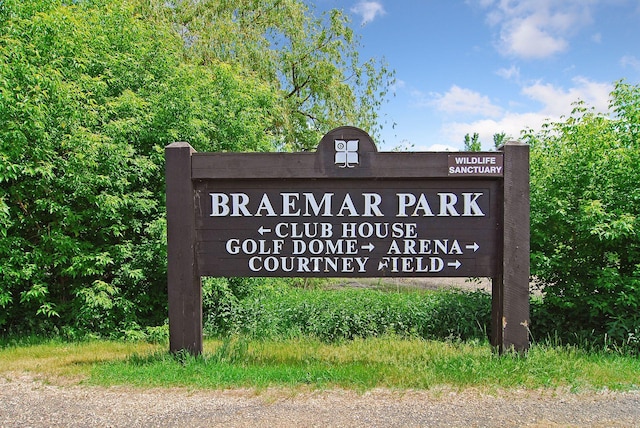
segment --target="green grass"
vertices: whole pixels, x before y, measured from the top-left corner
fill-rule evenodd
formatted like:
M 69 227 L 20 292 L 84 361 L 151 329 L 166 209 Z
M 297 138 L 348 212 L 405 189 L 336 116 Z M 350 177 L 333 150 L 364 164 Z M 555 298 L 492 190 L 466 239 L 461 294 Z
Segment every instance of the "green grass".
M 313 389 L 340 388 L 363 391 L 375 388 L 435 390 L 443 388 L 463 389 L 480 387 L 484 390 L 560 388 L 578 392 L 604 390 L 640 390 L 640 360 L 636 357 L 610 352 L 587 352 L 571 347 L 535 345 L 526 356 L 511 355 L 497 356 L 488 344 L 476 342 L 448 342 L 388 337 L 349 340 L 331 344 L 311 338 L 284 340 L 254 340 L 240 337 L 227 340 L 206 340 L 204 354 L 197 358 L 187 355 L 172 355 L 167 352 L 167 345 L 156 345 L 101 341 L 70 343 L 54 340 L 39 344 L 9 345 L 0 350 L 0 375 L 26 372 L 37 378 L 53 382 L 60 381 L 104 386 L 125 385 L 145 388 L 154 387 L 182 387 L 193 389 L 249 388 L 262 389 L 272 387 L 292 389 L 309 388 Z
M 558 388 L 571 391 L 640 390 L 640 360 L 633 346 L 588 346 L 591 342 L 569 347 L 557 336 L 536 343 L 526 355 L 497 355 L 485 339 L 490 310 L 490 299 L 486 294 L 448 291 L 428 292 L 387 292 L 379 290 L 333 290 L 262 287 L 240 299 L 229 299 L 228 305 L 211 305 L 223 309 L 210 318 L 212 336 L 229 339 L 206 339 L 203 356 L 195 358 L 187 354 L 171 355 L 168 350 L 166 325 L 148 330 L 146 337 L 161 344 L 97 340 L 73 342 L 35 337 L 0 338 L 0 376 L 10 377 L 23 373 L 48 382 L 81 383 L 100 386 L 127 385 L 141 387 L 182 387 L 192 389 L 252 388 L 318 389 L 337 388 L 364 391 L 375 388 L 432 390 L 477 388 L 484 390 Z
M 0 347 L 0 375 L 10 373 L 28 373 L 47 380 L 54 380 L 58 378 L 77 379 L 87 379 L 93 367 L 105 363 L 111 364 L 119 360 L 125 360 L 131 355 L 138 353 L 147 353 L 159 351 L 163 346 L 144 343 L 118 342 L 112 341 L 97 341 L 69 342 L 58 339 L 43 339 L 25 338 L 12 343 L 3 343 Z
M 431 389 L 437 387 L 501 389 L 506 388 L 568 388 L 575 391 L 608 389 L 615 390 L 640 389 L 640 361 L 636 358 L 604 353 L 585 353 L 573 348 L 559 348 L 535 347 L 525 356 L 511 355 L 497 356 L 488 344 L 472 343 L 453 343 L 387 337 L 381 338 L 358 339 L 337 344 L 328 344 L 317 340 L 303 339 L 284 341 L 251 341 L 239 338 L 224 342 L 208 341 L 203 357 L 195 358 L 189 357 L 175 358 L 162 353 L 144 357 L 136 356 L 123 361 L 94 366 L 91 382 L 108 385 L 123 381 L 140 386 L 182 386 L 198 388 L 254 387 L 259 388 L 274 386 L 296 387 L 307 385 L 317 388 L 341 388 L 365 390 L 379 387 L 397 389 Z
M 489 294 L 481 292 L 463 292 L 451 290 L 427 291 L 416 290 L 397 292 L 367 289 L 303 289 L 291 287 L 266 287 L 260 287 L 240 300 L 223 300 L 207 305 L 209 310 L 205 312 L 205 332 L 217 337 L 238 333 L 258 339 L 305 337 L 316 337 L 328 342 L 390 334 L 434 340 L 454 339 L 469 340 L 486 338 L 486 329 L 490 323 L 491 299 Z

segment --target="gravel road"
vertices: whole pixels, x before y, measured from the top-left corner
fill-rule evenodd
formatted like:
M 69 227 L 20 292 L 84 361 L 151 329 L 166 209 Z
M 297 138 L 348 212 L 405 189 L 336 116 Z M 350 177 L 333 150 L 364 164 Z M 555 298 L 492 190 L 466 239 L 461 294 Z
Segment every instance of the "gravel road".
M 0 377 L 0 427 L 301 427 L 585 427 L 640 427 L 640 392 L 617 393 L 609 392 L 580 394 L 558 391 L 511 391 L 486 394 L 476 390 L 454 391 L 418 391 L 400 392 L 376 390 L 360 394 L 352 391 L 336 390 L 292 393 L 285 390 L 254 391 L 250 390 L 192 391 L 181 389 L 135 389 L 123 387 L 109 388 L 47 384 L 22 374 Z

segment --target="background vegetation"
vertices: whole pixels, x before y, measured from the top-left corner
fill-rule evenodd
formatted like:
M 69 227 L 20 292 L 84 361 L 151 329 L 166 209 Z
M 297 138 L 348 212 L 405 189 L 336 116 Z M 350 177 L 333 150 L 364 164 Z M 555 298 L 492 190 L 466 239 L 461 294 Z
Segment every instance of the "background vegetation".
M 313 337 L 326 342 L 389 335 L 437 340 L 486 340 L 490 323 L 491 297 L 485 292 L 431 291 L 390 291 L 383 289 L 354 289 L 350 288 L 328 289 L 322 287 L 307 289 L 292 286 L 281 280 L 260 280 L 258 285 L 253 285 L 249 294 L 237 296 L 238 282 L 256 282 L 256 280 L 232 280 L 237 284 L 231 286 L 227 280 L 208 278 L 204 284 L 205 331 L 213 336 L 225 336 L 237 334 L 258 339 Z
M 359 59 L 357 43 L 346 17 L 338 10 L 318 18 L 299 0 L 181 1 L 139 0 L 0 0 L 0 334 L 30 333 L 122 337 L 161 336 L 166 318 L 166 268 L 163 146 L 174 141 L 189 141 L 198 151 L 261 151 L 310 149 L 332 127 L 347 124 L 358 126 L 375 136 L 381 124 L 376 109 L 385 98 L 394 76 L 381 61 Z M 640 347 L 640 223 L 640 87 L 619 80 L 614 87 L 609 114 L 597 114 L 579 102 L 571 115 L 538 131 L 524 131 L 520 138 L 531 145 L 532 275 L 544 290 L 543 299 L 533 301 L 532 338 L 557 338 L 563 342 L 620 344 L 636 350 Z M 452 293 L 408 295 L 382 292 L 306 291 L 256 280 L 219 279 L 205 283 L 207 329 L 214 335 L 240 331 L 249 335 L 311 335 L 326 341 L 391 333 L 429 338 L 468 339 L 486 335 L 487 296 Z M 465 148 L 476 151 L 480 145 L 476 135 L 466 137 Z M 456 321 L 459 313 L 473 314 L 466 325 Z M 494 144 L 504 141 L 504 134 L 498 134 Z
M 166 317 L 166 263 L 164 205 L 164 145 L 174 141 L 188 141 L 199 151 L 262 151 L 311 147 L 329 130 L 345 121 L 375 132 L 377 102 L 381 102 L 391 77 L 382 63 L 358 61 L 356 42 L 345 18 L 337 11 L 322 19 L 314 17 L 300 1 L 175 2 L 131 0 L 8 0 L 0 2 L 0 309 L 0 331 L 16 333 L 25 331 L 60 332 L 73 336 L 86 334 L 116 335 L 163 323 Z
M 539 332 L 558 334 L 567 340 L 608 337 L 620 343 L 630 343 L 640 349 L 640 225 L 640 87 L 618 81 L 611 95 L 610 115 L 597 114 L 578 102 L 572 115 L 559 123 L 550 123 L 539 133 L 525 133 L 523 137 L 531 146 L 531 223 L 532 273 L 544 290 L 544 303 L 533 313 L 534 327 Z

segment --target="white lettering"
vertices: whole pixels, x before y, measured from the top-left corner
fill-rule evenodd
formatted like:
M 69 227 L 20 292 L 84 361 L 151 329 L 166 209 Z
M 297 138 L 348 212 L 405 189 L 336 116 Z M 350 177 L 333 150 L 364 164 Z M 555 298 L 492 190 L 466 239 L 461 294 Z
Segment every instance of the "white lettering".
M 271 256 L 265 257 L 255 256 L 248 259 L 248 267 L 253 272 L 276 272 L 280 270 L 287 272 L 306 273 L 351 273 L 355 272 L 366 273 L 366 265 L 369 259 L 368 257 L 294 257 L 288 256 L 279 257 Z
M 477 164 L 496 164 L 496 156 L 474 156 L 472 157 L 455 157 L 456 164 L 470 165 Z
M 414 194 L 408 193 L 399 193 L 395 195 L 397 195 L 398 199 L 398 210 L 397 217 L 407 217 L 406 208 L 413 206 L 416 202 L 416 198 Z
M 358 237 L 367 239 L 373 237 L 380 239 L 383 239 L 388 237 L 390 233 L 390 225 L 391 227 L 391 236 L 395 238 L 403 238 L 401 237 L 413 238 L 417 237 L 417 223 L 374 223 L 365 222 L 361 223 L 341 223 L 342 227 L 342 233 L 341 237 L 346 238 L 354 238 Z
M 425 194 L 421 194 L 415 209 L 413 213 L 412 212 L 412 216 L 419 216 L 418 212 L 419 210 L 423 211 L 423 215 L 424 217 L 429 216 L 434 216 L 434 215 L 429 205 L 426 197 Z
M 430 240 L 432 239 L 407 239 L 397 240 L 395 239 L 390 242 L 387 254 L 392 255 L 437 255 L 444 254 L 448 255 L 457 254 L 462 254 L 462 250 L 458 240 L 438 239 Z
M 348 216 L 353 217 L 358 217 L 359 215 L 355 207 L 351 198 L 350 194 L 347 193 L 344 199 L 340 209 L 338 213 L 337 212 L 337 216 L 344 216 L 343 212 L 344 210 L 348 210 L 349 212 Z
M 457 202 L 457 195 L 453 193 L 438 193 L 440 200 L 440 208 L 438 216 L 459 216 L 460 214 L 456 211 L 455 206 Z
M 482 193 L 462 193 L 463 197 L 463 216 L 484 216 L 484 214 L 481 210 L 477 203 L 478 198 L 484 194 Z
M 379 206 L 382 201 L 382 199 L 380 195 L 376 193 L 363 193 L 364 200 L 364 204 L 365 202 L 363 217 L 369 217 L 376 216 L 380 217 L 384 216 L 379 207 Z
M 296 208 L 296 203 L 299 198 L 299 193 L 280 193 L 282 200 L 282 216 L 300 216 L 300 210 Z
M 231 216 L 237 217 L 238 216 L 251 216 L 247 208 L 247 204 L 249 203 L 249 196 L 244 193 L 231 193 L 231 205 L 232 207 Z
M 306 205 L 304 216 L 311 216 L 310 208 L 313 213 L 313 215 L 318 216 L 322 207 L 324 207 L 324 212 L 320 215 L 325 216 L 332 216 L 331 211 L 331 205 L 332 201 L 333 193 L 325 193 L 321 199 L 320 203 L 317 202 L 313 193 L 303 193 L 306 202 L 305 207 Z
M 275 217 L 279 216 L 288 217 L 383 217 L 383 196 L 378 193 L 361 193 L 362 212 L 358 209 L 353 196 L 347 192 L 338 205 L 333 193 L 324 193 L 321 197 L 310 193 L 283 192 L 279 193 L 281 205 L 274 204 L 267 193 L 263 193 L 253 202 L 247 193 L 237 193 L 210 193 L 211 203 L 210 217 L 222 217 L 226 216 L 237 217 Z M 485 194 L 484 192 L 441 192 L 431 195 L 424 193 L 396 193 L 397 217 L 432 217 L 436 215 L 440 217 L 480 217 L 485 216 L 480 203 Z M 389 223 L 368 223 L 360 233 L 364 236 L 383 236 L 389 232 Z M 355 235 L 359 227 L 357 222 L 355 225 L 343 226 L 344 232 Z M 293 235 L 293 222 L 288 226 L 280 226 L 278 231 L 282 234 L 288 233 Z M 309 232 L 305 231 L 303 236 L 314 237 L 321 231 Z M 325 223 L 303 223 L 307 225 L 322 225 L 318 227 L 326 228 Z M 369 224 L 377 229 L 371 232 Z M 393 231 L 400 226 L 391 225 Z
M 322 254 L 329 255 L 335 254 L 342 255 L 346 254 L 351 255 L 358 254 L 357 239 L 338 239 L 334 241 L 330 240 L 325 240 L 315 239 L 307 241 L 296 239 L 292 240 L 293 246 L 293 255 L 301 255 L 307 253 L 314 255 L 318 255 Z
M 342 223 L 342 232 L 341 236 L 344 238 L 355 238 L 356 236 L 356 229 L 357 223 Z
M 210 193 L 211 198 L 212 208 L 210 216 L 226 216 L 229 214 L 230 210 L 228 205 L 229 199 L 228 195 L 223 193 Z
M 503 166 L 449 166 L 449 174 L 496 174 L 498 175 L 502 173 Z
M 391 273 L 410 273 L 439 272 L 444 269 L 444 262 L 442 258 L 438 257 L 431 257 L 427 258 L 419 257 L 383 257 L 379 265 L 378 270 L 388 269 Z
M 263 194 L 261 201 L 256 212 L 255 216 L 262 216 L 261 211 L 265 210 L 266 212 L 267 210 L 267 216 L 276 216 L 276 214 L 267 195 L 268 194 Z
M 270 254 L 281 254 L 285 241 L 280 239 L 272 240 L 268 240 L 260 239 L 262 240 L 246 239 L 241 241 L 235 237 L 226 242 L 225 247 L 228 254 L 233 255 L 237 255 L 241 253 L 247 255 L 259 254 L 263 255 Z

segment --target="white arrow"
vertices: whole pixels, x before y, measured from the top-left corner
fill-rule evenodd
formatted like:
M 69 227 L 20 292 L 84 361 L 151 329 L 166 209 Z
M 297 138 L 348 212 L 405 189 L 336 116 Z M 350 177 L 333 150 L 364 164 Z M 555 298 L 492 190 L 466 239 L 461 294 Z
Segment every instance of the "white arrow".
M 457 260 L 454 262 L 449 262 L 448 261 L 447 266 L 451 267 L 455 267 L 456 271 L 461 265 L 461 263 Z
M 268 233 L 271 232 L 271 229 L 266 228 L 262 226 L 258 229 L 258 232 L 262 235 L 264 235 L 264 233 Z
M 372 250 L 376 248 L 375 247 L 372 243 L 368 243 L 370 244 L 364 245 L 360 248 L 363 249 L 368 249 L 370 253 L 372 251 L 374 251 Z
M 475 252 L 479 249 L 479 245 L 475 242 L 471 245 L 466 245 L 465 248 L 469 250 L 473 250 Z

